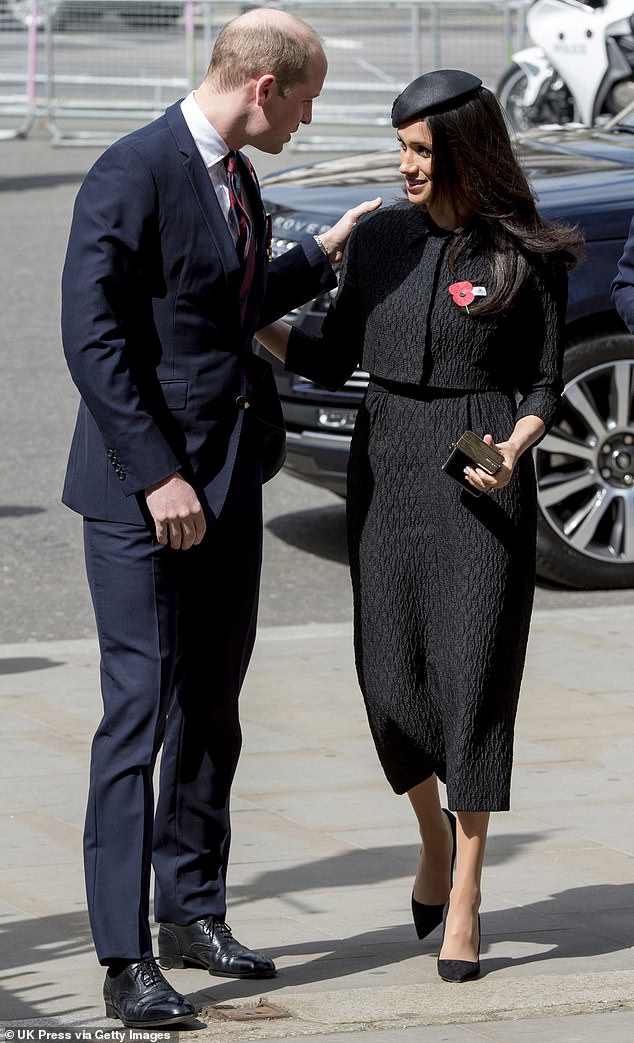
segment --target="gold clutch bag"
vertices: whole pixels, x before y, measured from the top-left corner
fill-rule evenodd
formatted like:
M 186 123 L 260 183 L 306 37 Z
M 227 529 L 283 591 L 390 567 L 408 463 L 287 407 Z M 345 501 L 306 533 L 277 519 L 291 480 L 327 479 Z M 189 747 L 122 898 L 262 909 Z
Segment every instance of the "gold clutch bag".
M 493 475 L 498 471 L 504 460 L 503 454 L 494 446 L 490 446 L 471 431 L 465 431 L 456 443 L 452 444 L 450 455 L 442 465 L 442 469 L 472 495 L 477 496 L 481 495 L 481 491 L 470 484 L 464 474 L 464 469 L 468 466 L 481 468 L 489 474 Z

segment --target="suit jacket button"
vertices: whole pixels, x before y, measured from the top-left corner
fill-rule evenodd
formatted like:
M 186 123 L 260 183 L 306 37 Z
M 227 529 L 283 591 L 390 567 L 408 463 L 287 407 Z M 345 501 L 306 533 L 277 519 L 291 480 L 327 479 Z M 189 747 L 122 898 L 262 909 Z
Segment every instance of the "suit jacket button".
M 249 408 L 250 404 L 247 398 L 243 395 L 239 395 L 236 399 L 236 405 L 241 409 L 245 409 Z

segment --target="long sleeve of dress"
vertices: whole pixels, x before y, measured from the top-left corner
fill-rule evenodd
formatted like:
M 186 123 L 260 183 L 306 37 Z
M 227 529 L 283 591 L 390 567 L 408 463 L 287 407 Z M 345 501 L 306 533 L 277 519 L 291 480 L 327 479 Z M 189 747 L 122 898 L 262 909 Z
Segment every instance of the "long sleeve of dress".
M 542 419 L 547 429 L 552 425 L 558 409 L 563 386 L 562 375 L 565 315 L 567 302 L 567 274 L 563 264 L 558 262 L 546 266 L 534 275 L 529 291 L 530 298 L 526 313 L 527 324 L 524 333 L 524 358 L 528 361 L 519 373 L 518 388 L 520 396 L 516 415 L 517 419 L 532 414 Z
M 337 294 L 327 313 L 320 335 L 311 336 L 296 328 L 292 329 L 287 349 L 286 370 L 301 375 L 330 390 L 338 390 L 352 374 L 360 359 L 363 341 L 363 322 L 356 278 L 356 232 L 349 241 L 342 264 Z

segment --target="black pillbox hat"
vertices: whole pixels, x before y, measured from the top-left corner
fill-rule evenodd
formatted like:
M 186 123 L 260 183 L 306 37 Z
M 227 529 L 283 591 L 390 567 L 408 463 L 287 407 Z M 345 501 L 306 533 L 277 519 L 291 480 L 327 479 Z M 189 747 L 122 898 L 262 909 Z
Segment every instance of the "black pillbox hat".
M 416 119 L 454 107 L 459 103 L 466 101 L 483 83 L 479 78 L 467 72 L 458 70 L 437 70 L 422 75 L 410 83 L 395 100 L 392 108 L 391 119 L 393 127 L 397 127 Z

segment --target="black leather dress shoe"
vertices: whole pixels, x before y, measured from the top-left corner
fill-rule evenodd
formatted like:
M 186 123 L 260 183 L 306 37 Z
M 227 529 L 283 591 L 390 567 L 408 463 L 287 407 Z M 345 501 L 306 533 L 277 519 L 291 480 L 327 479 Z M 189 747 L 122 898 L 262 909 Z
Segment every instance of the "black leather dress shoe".
M 187 926 L 161 923 L 158 936 L 159 958 L 162 967 L 167 968 L 197 967 L 207 969 L 210 974 L 240 978 L 268 978 L 276 975 L 275 964 L 266 956 L 247 949 L 233 937 L 230 927 L 220 918 L 208 917 Z
M 119 1018 L 125 1026 L 141 1028 L 172 1024 L 196 1018 L 197 1010 L 193 1005 L 171 987 L 162 974 L 154 959 L 146 959 L 130 964 L 114 977 L 106 976 L 103 991 L 106 1013 L 109 1018 Z

